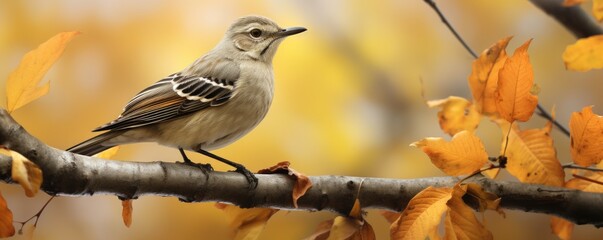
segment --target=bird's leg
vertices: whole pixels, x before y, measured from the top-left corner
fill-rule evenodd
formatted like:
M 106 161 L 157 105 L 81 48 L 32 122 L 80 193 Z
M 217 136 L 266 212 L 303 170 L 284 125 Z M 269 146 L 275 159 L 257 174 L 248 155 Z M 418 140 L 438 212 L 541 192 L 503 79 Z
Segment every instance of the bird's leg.
M 197 167 L 204 171 L 208 172 L 209 171 L 213 171 L 213 167 L 208 163 L 207 164 L 195 163 L 190 160 L 186 155 L 183 149 L 183 148 L 180 147 L 178 148 L 183 158 L 184 162 L 184 164 Z
M 237 169 L 235 171 L 240 173 L 244 175 L 247 179 L 250 185 L 248 186 L 252 189 L 254 189 L 257 187 L 258 181 L 257 177 L 251 172 L 241 164 L 231 161 L 211 153 L 202 149 L 197 149 L 196 151 L 206 156 L 222 162 L 235 168 Z

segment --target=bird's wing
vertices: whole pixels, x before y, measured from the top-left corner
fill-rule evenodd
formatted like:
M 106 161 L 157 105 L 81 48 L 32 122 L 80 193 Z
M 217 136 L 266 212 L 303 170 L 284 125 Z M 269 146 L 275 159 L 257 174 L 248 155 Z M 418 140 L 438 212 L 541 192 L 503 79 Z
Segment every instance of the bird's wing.
M 219 106 L 229 101 L 234 94 L 234 91 L 239 74 L 239 68 L 237 64 L 232 61 L 226 59 L 218 61 L 208 61 L 213 64 L 204 64 L 203 60 L 196 62 L 194 71 L 185 71 L 173 74 L 159 81 L 138 93 L 125 107 L 123 112 L 117 119 L 94 130 L 95 131 L 128 129 L 157 123 L 185 116 L 207 108 Z

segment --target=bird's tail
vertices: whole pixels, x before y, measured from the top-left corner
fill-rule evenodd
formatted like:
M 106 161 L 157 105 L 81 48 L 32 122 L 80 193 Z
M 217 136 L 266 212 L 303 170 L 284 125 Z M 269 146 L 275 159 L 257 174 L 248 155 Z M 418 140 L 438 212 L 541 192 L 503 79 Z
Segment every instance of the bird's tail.
M 122 134 L 122 131 L 109 131 L 96 136 L 91 138 L 72 147 L 66 150 L 70 152 L 82 155 L 91 156 L 98 153 L 110 148 L 116 145 L 107 141 L 118 136 Z

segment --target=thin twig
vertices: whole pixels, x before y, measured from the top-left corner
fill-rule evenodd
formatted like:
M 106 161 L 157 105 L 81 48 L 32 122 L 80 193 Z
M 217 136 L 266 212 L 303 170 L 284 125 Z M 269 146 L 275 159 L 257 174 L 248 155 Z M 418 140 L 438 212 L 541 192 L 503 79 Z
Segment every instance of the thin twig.
M 464 47 L 474 58 L 478 58 L 478 56 L 468 45 L 462 38 L 448 21 L 446 18 L 436 5 L 436 3 L 432 0 L 424 0 L 438 15 L 443 23 L 444 23 L 457 39 Z
M 590 178 L 576 174 L 572 174 L 573 177 L 583 180 L 597 184 L 602 185 L 603 185 L 603 182 Z
M 18 222 L 18 221 L 15 222 L 21 224 L 21 226 L 18 232 L 21 234 L 26 223 L 27 223 L 33 219 L 35 218 L 36 219 L 33 226 L 37 228 L 37 224 L 43 212 L 48 205 L 55 197 L 54 195 L 52 196 L 51 196 L 37 213 L 28 219 L 22 222 Z
M 462 38 L 448 21 L 441 11 L 439 9 L 433 0 L 424 0 L 438 15 L 443 23 L 446 25 L 451 32 L 464 47 L 473 57 L 477 59 L 478 55 L 474 52 Z M 538 102 L 537 107 L 540 111 L 539 116 L 540 116 L 550 121 L 552 121 L 555 126 L 567 136 L 569 137 L 570 133 L 566 128 L 554 119 L 552 117 Z
M 562 165 L 563 168 L 572 169 L 576 169 L 589 171 L 594 172 L 603 172 L 603 169 L 590 167 L 585 167 L 576 165 L 572 163 L 568 164 Z
M 460 180 L 459 181 L 458 183 L 461 183 L 470 178 L 476 175 L 486 171 L 498 168 L 500 168 L 500 166 L 490 165 L 489 167 L 482 169 L 480 169 L 467 176 Z

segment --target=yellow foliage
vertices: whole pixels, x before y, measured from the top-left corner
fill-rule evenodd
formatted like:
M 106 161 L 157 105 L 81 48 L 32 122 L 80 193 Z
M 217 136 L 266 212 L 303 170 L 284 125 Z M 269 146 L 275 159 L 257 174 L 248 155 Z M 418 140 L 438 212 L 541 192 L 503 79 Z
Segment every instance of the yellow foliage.
M 599 115 L 594 114 L 592 110 L 592 106 L 588 106 L 583 108 L 581 112 L 575 112 L 571 114 L 569 129 L 570 127 L 570 148 L 573 161 L 580 166 L 587 166 L 599 163 L 603 158 L 603 132 L 603 118 Z
M 391 239 L 399 240 L 402 239 L 425 239 L 438 225 L 442 216 L 448 208 L 446 204 L 451 199 L 453 188 L 435 188 L 430 186 L 422 191 L 412 198 L 407 207 L 402 213 L 401 217 L 392 224 L 390 230 L 390 235 Z
M 12 159 L 12 179 L 17 182 L 22 186 L 25 191 L 26 196 L 31 197 L 35 196 L 39 190 L 42 183 L 42 172 L 40 168 L 34 163 L 30 161 L 20 154 L 14 151 L 10 151 Z
M 481 115 L 476 110 L 474 105 L 462 97 L 451 96 L 445 99 L 433 100 L 426 102 L 430 108 L 439 107 L 442 109 L 438 112 L 438 118 L 441 129 L 448 134 L 452 136 L 459 132 L 464 130 L 471 131 L 475 130 L 478 126 Z
M 567 46 L 563 54 L 563 60 L 567 69 L 575 71 L 588 71 L 592 69 L 598 69 L 603 68 L 603 35 L 597 35 L 589 37 L 580 39 L 576 41 L 576 43 Z

